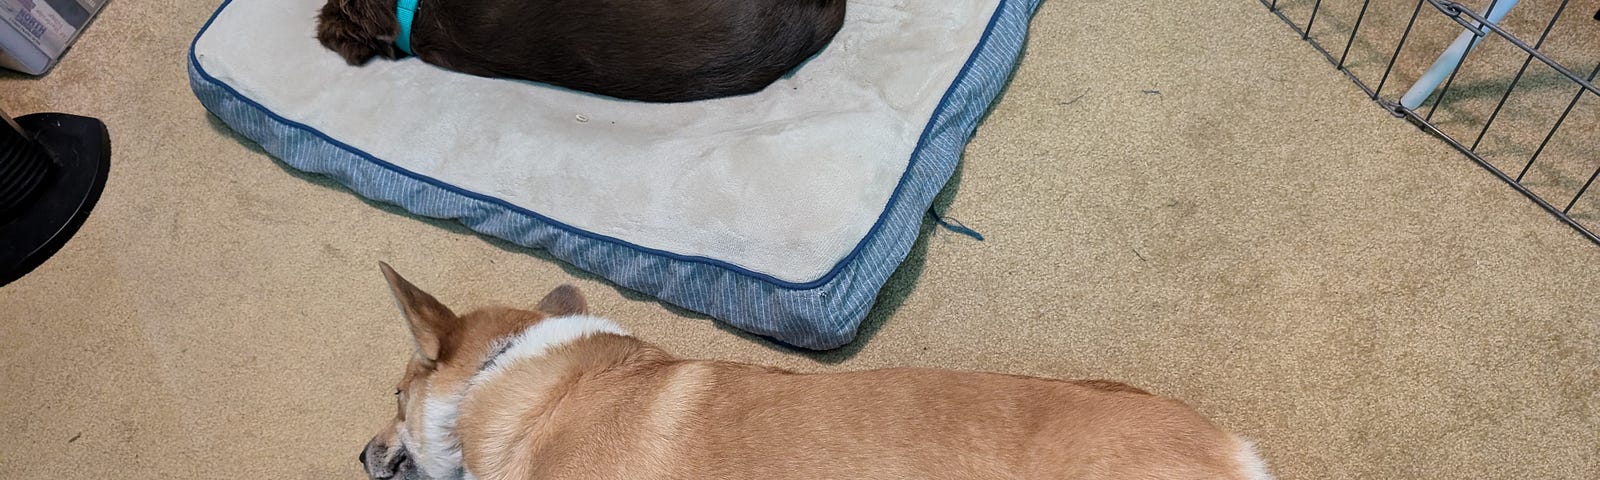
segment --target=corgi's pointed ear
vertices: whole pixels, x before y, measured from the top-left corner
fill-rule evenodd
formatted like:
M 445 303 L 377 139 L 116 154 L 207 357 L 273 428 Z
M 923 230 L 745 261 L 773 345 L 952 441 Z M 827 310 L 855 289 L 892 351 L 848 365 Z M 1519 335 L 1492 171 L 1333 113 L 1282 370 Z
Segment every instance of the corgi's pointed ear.
M 554 317 L 586 314 L 588 311 L 586 299 L 576 287 L 571 285 L 561 285 L 550 292 L 539 302 L 537 309 L 541 312 Z
M 427 367 L 432 368 L 439 359 L 445 341 L 460 324 L 460 319 L 450 310 L 431 295 L 421 290 L 394 271 L 388 264 L 380 262 L 380 266 L 415 341 L 419 360 Z

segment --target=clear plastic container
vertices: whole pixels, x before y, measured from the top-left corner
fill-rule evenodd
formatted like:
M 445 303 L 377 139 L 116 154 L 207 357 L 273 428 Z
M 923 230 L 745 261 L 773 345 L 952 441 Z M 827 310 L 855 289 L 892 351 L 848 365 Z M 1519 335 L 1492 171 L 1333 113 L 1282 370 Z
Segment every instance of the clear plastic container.
M 6 68 L 34 75 L 40 75 L 52 68 L 103 8 L 107 0 L 0 0 L 0 67 Z

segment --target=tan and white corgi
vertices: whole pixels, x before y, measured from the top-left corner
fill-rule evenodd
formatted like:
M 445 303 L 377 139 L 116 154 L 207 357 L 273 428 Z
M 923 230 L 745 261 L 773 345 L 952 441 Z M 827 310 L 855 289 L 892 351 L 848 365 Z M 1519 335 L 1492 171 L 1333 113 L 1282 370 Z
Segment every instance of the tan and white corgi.
M 363 449 L 360 458 L 370 478 L 514 480 L 531 479 L 809 479 L 1215 479 L 1260 480 L 1271 478 L 1250 443 L 1220 428 L 1183 403 L 1109 381 L 1062 381 L 1011 375 L 905 368 L 810 375 L 732 362 L 681 359 L 628 334 L 614 322 L 588 314 L 584 297 L 571 285 L 554 289 L 532 310 L 485 308 L 460 316 L 382 264 L 383 271 L 413 336 L 416 350 L 396 388 L 398 415 Z

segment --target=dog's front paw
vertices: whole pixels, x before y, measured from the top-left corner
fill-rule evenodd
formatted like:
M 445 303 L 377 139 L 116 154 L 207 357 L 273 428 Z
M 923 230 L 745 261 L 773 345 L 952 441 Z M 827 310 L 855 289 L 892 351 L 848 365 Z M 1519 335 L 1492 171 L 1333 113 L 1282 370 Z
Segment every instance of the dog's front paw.
M 378 55 L 379 51 L 370 41 L 360 38 L 360 33 L 354 33 L 337 25 L 338 21 L 331 21 L 324 20 L 319 22 L 317 38 L 322 45 L 340 55 L 349 65 L 356 66 L 363 65 Z
M 358 18 L 351 15 L 352 9 L 340 4 L 341 0 L 331 0 L 320 12 L 317 19 L 317 38 L 322 45 L 340 55 L 349 65 L 356 66 L 363 65 L 375 57 L 382 56 L 393 58 L 398 57 L 398 49 L 393 46 L 394 36 L 373 33 L 389 31 L 382 18 Z

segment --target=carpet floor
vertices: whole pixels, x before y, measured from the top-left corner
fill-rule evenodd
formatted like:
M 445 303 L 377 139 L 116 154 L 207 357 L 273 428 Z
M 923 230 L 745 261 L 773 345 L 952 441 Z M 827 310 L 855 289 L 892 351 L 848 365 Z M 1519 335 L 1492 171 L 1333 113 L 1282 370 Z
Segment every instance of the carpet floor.
M 41 269 L 0 291 L 0 388 L 0 477 L 44 479 L 361 478 L 355 453 L 394 411 L 390 394 L 410 345 L 376 265 L 382 259 L 457 309 L 493 303 L 529 305 L 558 283 L 576 283 L 598 312 L 678 354 L 825 371 L 891 366 L 931 366 L 1074 378 L 1113 378 L 1188 401 L 1223 425 L 1256 440 L 1280 478 L 1600 478 L 1600 249 L 1442 143 L 1384 112 L 1254 0 L 1122 2 L 1047 1 L 1039 14 L 1018 76 L 968 148 L 963 167 L 938 201 L 951 215 L 986 235 L 984 242 L 930 227 L 882 296 L 856 344 L 815 355 L 785 350 L 609 284 L 531 251 L 365 201 L 327 180 L 290 171 L 210 117 L 189 91 L 184 66 L 188 42 L 219 1 L 115 0 L 55 71 L 40 79 L 0 74 L 0 102 L 13 115 L 54 110 L 102 118 L 114 137 L 113 173 L 98 207 L 75 239 Z

